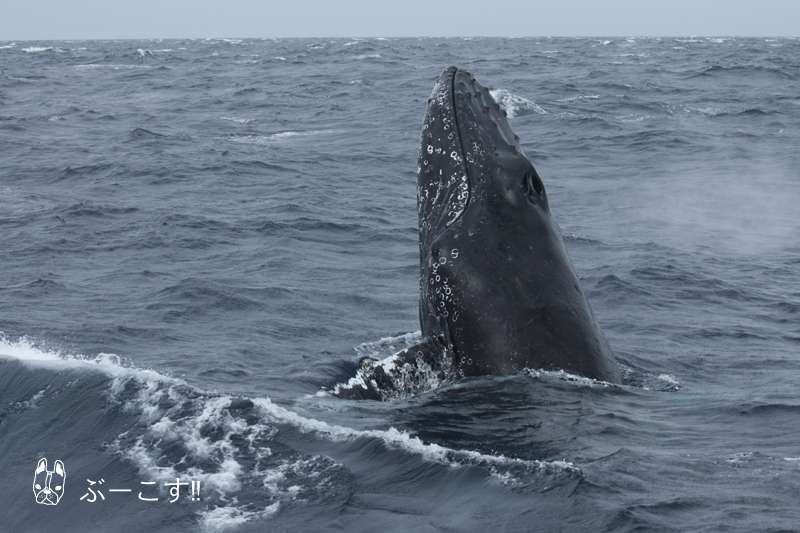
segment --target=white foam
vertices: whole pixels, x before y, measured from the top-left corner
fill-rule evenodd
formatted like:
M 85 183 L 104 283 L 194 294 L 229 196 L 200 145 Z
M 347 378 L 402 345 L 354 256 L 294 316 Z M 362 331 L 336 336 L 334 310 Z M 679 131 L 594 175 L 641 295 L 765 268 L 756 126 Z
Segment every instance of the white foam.
M 17 341 L 11 341 L 0 332 L 0 354 L 7 355 L 21 360 L 30 361 L 60 361 L 61 359 L 58 352 L 43 350 L 36 347 L 25 337 L 23 337 Z
M 521 114 L 526 114 L 530 112 L 541 114 L 545 114 L 548 112 L 535 103 L 522 97 L 515 95 L 504 89 L 494 89 L 489 92 L 503 110 L 505 110 L 509 118 L 513 118 Z
M 379 54 L 364 54 L 360 55 L 354 56 L 354 58 L 360 60 L 374 58 L 379 58 L 382 56 Z
M 146 479 L 162 482 L 169 482 L 181 477 L 188 478 L 194 481 L 200 481 L 203 493 L 207 497 L 209 489 L 215 491 L 217 495 L 223 497 L 227 493 L 241 489 L 239 477 L 242 473 L 241 465 L 233 459 L 225 459 L 220 463 L 218 472 L 206 472 L 197 467 L 192 467 L 181 473 L 177 471 L 171 466 L 159 466 L 158 461 L 161 450 L 146 445 L 141 438 L 130 448 L 122 449 L 118 441 L 112 442 L 110 449 L 134 463 Z M 185 436 L 178 432 L 165 435 L 165 442 L 179 440 Z M 190 440 L 184 444 L 190 444 Z
M 95 356 L 89 356 L 81 354 L 69 354 L 56 350 L 38 347 L 25 336 L 13 342 L 0 331 L 0 354 L 15 358 L 31 366 L 58 370 L 72 368 L 91 370 L 99 370 L 112 377 L 125 376 L 137 376 L 142 379 L 149 380 L 158 379 L 173 380 L 151 370 L 130 368 L 130 360 L 120 358 L 117 354 L 100 353 Z
M 677 386 L 680 384 L 678 380 L 673 376 L 668 374 L 661 374 L 656 378 L 672 386 Z
M 578 241 L 593 243 L 598 242 L 597 240 L 588 236 L 581 234 L 564 234 L 564 239 L 568 239 Z
M 0 49 L 9 49 L 14 48 L 16 47 L 16 43 L 10 43 L 12 44 L 1 46 L 0 45 Z
M 729 113 L 729 111 L 719 108 L 714 107 L 700 108 L 693 108 L 687 107 L 686 112 L 696 111 L 704 115 L 711 116 L 716 116 Z
M 261 410 L 262 414 L 276 421 L 288 423 L 304 432 L 311 433 L 328 439 L 334 442 L 340 442 L 360 438 L 375 438 L 381 440 L 388 448 L 399 449 L 419 456 L 424 460 L 458 468 L 466 465 L 503 466 L 520 465 L 532 468 L 542 473 L 565 472 L 578 473 L 581 471 L 570 461 L 544 461 L 509 458 L 502 455 L 489 455 L 474 451 L 452 449 L 433 443 L 427 444 L 418 438 L 392 427 L 387 430 L 360 430 L 329 424 L 318 420 L 306 418 L 294 412 L 276 405 L 267 398 L 257 398 L 252 401 Z
M 263 518 L 267 518 L 275 514 L 280 509 L 280 501 L 275 503 L 260 511 L 248 511 L 234 506 L 218 507 L 205 511 L 200 512 L 202 532 L 215 533 L 229 530 L 255 519 Z
M 290 131 L 282 132 L 269 135 L 232 135 L 222 138 L 224 139 L 233 142 L 248 144 L 270 144 L 287 138 L 299 136 L 307 136 L 323 134 L 334 133 L 336 130 L 317 130 L 304 132 Z
M 254 122 L 257 120 L 250 118 L 240 118 L 221 116 L 223 117 L 218 117 L 222 120 L 224 120 L 242 124 L 249 124 Z
M 597 118 L 597 114 L 591 113 L 578 113 L 566 112 L 556 113 L 557 118 L 562 119 L 566 118 L 571 119 L 575 118 L 576 119 L 592 119 Z
M 76 65 L 73 67 L 79 70 L 89 69 L 110 68 L 115 70 L 128 69 L 135 69 L 140 68 L 147 69 L 154 68 L 150 65 L 128 65 L 110 64 L 106 65 L 96 64 L 86 64 L 84 65 Z
M 27 48 L 25 48 L 21 49 L 25 52 L 30 53 L 35 53 L 47 51 L 51 51 L 54 49 L 51 47 L 31 47 Z
M 553 381 L 567 382 L 581 386 L 596 387 L 618 387 L 619 385 L 604 381 L 571 374 L 563 370 L 554 371 L 537 369 L 526 369 L 521 372 L 527 374 L 535 379 L 539 379 Z
M 382 358 L 419 343 L 422 339 L 421 331 L 417 331 L 403 334 L 393 337 L 385 337 L 374 342 L 362 343 L 354 349 L 357 355 L 363 357 Z
M 342 390 L 351 390 L 354 388 L 359 387 L 365 389 L 369 389 L 369 386 L 366 381 L 365 372 L 361 369 L 359 369 L 354 377 L 350 378 L 345 384 L 340 383 L 336 385 L 332 392 L 328 392 L 324 390 L 321 390 L 316 393 L 317 396 L 327 396 L 332 393 L 334 395 L 340 394 Z
M 641 122 L 652 117 L 649 115 L 629 114 L 631 115 L 620 116 L 619 118 L 620 122 L 628 123 Z
M 154 380 L 149 376 L 123 376 L 115 378 L 109 390 L 109 399 L 123 403 L 123 410 L 139 414 L 144 431 L 132 444 L 124 442 L 127 434 L 120 435 L 110 446 L 111 450 L 132 461 L 146 478 L 162 482 L 170 481 L 182 476 L 201 482 L 204 491 L 214 491 L 221 497 L 230 492 L 239 490 L 241 486 L 239 479 L 243 470 L 235 458 L 235 447 L 231 440 L 232 436 L 252 436 L 269 429 L 259 424 L 250 427 L 242 420 L 233 417 L 228 410 L 231 403 L 231 397 L 199 398 L 186 404 L 187 392 L 194 390 L 182 381 L 162 377 Z M 186 456 L 199 464 L 210 460 L 217 464 L 216 471 L 208 472 L 194 465 L 181 474 L 170 464 L 164 466 L 160 459 L 163 451 L 161 442 L 181 442 L 188 452 Z M 132 378 L 144 385 L 133 399 L 121 399 Z M 222 437 L 203 436 L 202 430 L 211 426 L 223 432 Z M 195 407 L 202 405 L 202 411 L 196 415 L 179 414 L 181 409 Z M 160 406 L 165 396 L 177 402 L 177 406 L 166 409 Z
M 563 102 L 571 102 L 579 100 L 595 100 L 600 98 L 600 95 L 583 95 L 581 96 L 571 97 L 563 99 L 558 100 L 558 101 Z
M 342 468 L 339 464 L 327 457 L 317 456 L 266 461 L 274 454 L 267 444 L 278 431 L 266 421 L 249 421 L 230 413 L 232 397 L 203 394 L 180 380 L 158 376 L 131 374 L 115 378 L 108 392 L 110 402 L 121 402 L 123 410 L 140 417 L 136 436 L 121 433 L 109 446 L 109 450 L 135 464 L 143 478 L 163 484 L 181 478 L 200 482 L 203 501 L 210 507 L 200 513 L 202 527 L 208 531 L 220 531 L 257 519 L 268 518 L 279 510 L 282 502 L 295 501 L 304 490 L 329 490 L 331 479 L 325 472 Z M 265 493 L 264 508 L 254 509 L 252 503 L 240 507 L 234 494 L 247 482 L 251 488 L 254 481 L 259 482 Z M 168 460 L 165 443 L 180 446 L 186 451 L 180 461 Z M 255 465 L 245 468 L 240 462 L 242 457 L 249 462 L 255 457 Z M 131 389 L 136 391 L 132 398 Z

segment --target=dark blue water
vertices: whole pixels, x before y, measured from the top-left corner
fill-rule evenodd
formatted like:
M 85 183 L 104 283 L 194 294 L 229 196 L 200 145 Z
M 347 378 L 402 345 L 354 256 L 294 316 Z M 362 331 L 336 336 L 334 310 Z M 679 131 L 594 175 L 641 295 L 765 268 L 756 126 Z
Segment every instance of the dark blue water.
M 0 383 L 0 529 L 11 531 L 643 531 L 775 531 L 800 529 L 800 83 L 800 41 L 789 39 L 505 39 L 88 41 L 0 43 Z M 451 63 L 468 70 L 494 91 L 546 186 L 550 204 L 592 307 L 623 369 L 625 384 L 619 387 L 551 372 L 471 379 L 399 402 L 339 401 L 320 390 L 352 377 L 362 356 L 384 357 L 418 340 L 417 146 L 426 100 L 439 73 Z M 57 506 L 37 505 L 32 489 L 34 469 L 41 458 L 63 461 L 68 478 Z M 186 487 L 172 504 L 168 485 L 176 480 L 201 482 L 200 500 L 191 500 Z M 102 479 L 103 499 L 81 498 Z

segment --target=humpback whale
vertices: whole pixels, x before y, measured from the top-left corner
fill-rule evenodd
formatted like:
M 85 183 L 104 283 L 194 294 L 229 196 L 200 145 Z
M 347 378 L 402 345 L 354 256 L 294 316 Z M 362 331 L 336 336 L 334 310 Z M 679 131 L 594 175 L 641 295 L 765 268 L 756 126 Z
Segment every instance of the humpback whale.
M 387 400 L 422 391 L 469 376 L 513 374 L 524 369 L 560 370 L 590 378 L 619 383 L 620 373 L 611 350 L 591 310 L 566 251 L 557 223 L 551 214 L 544 185 L 510 127 L 506 115 L 483 85 L 465 70 L 449 66 L 438 79 L 429 100 L 421 134 L 417 186 L 420 258 L 420 291 L 419 314 L 423 341 L 381 361 L 364 361 L 356 377 L 335 389 L 335 395 L 346 398 Z

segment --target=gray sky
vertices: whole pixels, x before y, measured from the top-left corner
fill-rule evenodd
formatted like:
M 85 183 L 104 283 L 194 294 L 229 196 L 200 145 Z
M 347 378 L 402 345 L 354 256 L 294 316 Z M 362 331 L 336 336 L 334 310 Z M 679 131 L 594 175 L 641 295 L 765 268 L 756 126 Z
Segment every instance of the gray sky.
M 0 40 L 246 37 L 381 37 L 412 36 L 800 36 L 800 0 L 533 0 L 398 0 L 391 2 L 379 0 L 125 0 L 0 0 Z

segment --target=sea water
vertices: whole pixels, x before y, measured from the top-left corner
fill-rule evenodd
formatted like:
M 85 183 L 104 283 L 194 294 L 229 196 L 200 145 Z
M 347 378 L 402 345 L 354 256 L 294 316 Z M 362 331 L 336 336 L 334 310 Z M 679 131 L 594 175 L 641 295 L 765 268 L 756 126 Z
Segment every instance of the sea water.
M 11 531 L 774 531 L 800 528 L 800 41 L 793 39 L 626 38 L 585 39 L 337 39 L 0 42 L 0 518 L 0 529 Z M 363 357 L 382 358 L 419 341 L 416 176 L 418 140 L 427 98 L 441 70 L 452 64 L 471 71 L 498 99 L 541 178 L 582 285 L 624 373 L 622 386 L 536 369 L 509 376 L 474 378 L 393 402 L 342 401 L 322 391 L 353 377 Z M 37 505 L 32 486 L 38 459 L 66 466 L 65 492 L 56 506 Z

